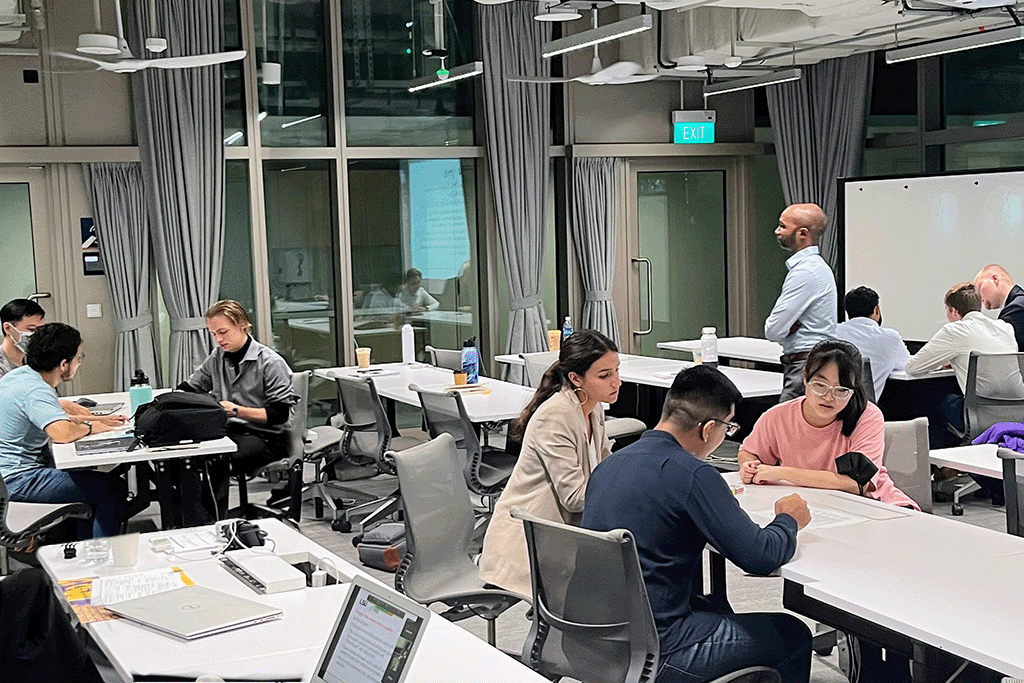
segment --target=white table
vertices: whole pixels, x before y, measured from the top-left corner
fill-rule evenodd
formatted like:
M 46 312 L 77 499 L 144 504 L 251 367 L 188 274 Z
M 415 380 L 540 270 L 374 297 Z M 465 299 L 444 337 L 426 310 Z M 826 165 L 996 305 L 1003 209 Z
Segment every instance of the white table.
M 525 364 L 520 354 L 503 354 L 494 356 L 495 361 L 499 363 L 521 367 Z M 643 356 L 621 353 L 619 355 L 620 364 L 629 360 L 646 358 Z
M 764 364 L 779 365 L 783 350 L 780 344 L 765 339 L 745 337 L 723 337 L 718 339 L 718 354 L 720 358 L 728 358 Z M 943 369 L 912 377 L 903 371 L 895 371 L 889 374 L 889 379 L 900 381 L 908 381 L 953 376 L 953 369 Z M 658 342 L 657 347 L 662 349 L 700 354 L 700 340 L 693 340 Z
M 995 478 L 1002 480 L 1003 476 L 1003 461 L 997 455 L 998 444 L 979 444 L 943 449 L 931 450 L 929 456 L 931 464 L 941 467 L 947 467 L 962 472 Z
M 256 594 L 211 558 L 185 562 L 178 558 L 172 560 L 150 551 L 146 533 L 140 540 L 140 565 L 132 569 L 116 569 L 109 564 L 91 565 L 80 559 L 64 560 L 61 546 L 48 546 L 39 550 L 40 563 L 54 581 L 124 573 L 151 568 L 179 566 L 199 585 L 278 607 L 285 611 L 281 619 L 186 642 L 123 620 L 94 622 L 84 626 L 125 681 L 132 681 L 132 674 L 179 676 L 215 675 L 227 679 L 310 678 L 340 610 L 347 585 L 336 585 L 292 591 L 266 596 Z M 545 679 L 462 628 L 435 614 L 428 620 L 422 641 L 408 672 L 407 683 L 473 683 L 484 680 L 509 681 L 515 683 L 544 683 Z M 346 575 L 366 574 L 279 521 L 270 519 L 258 521 L 276 543 L 276 554 L 307 552 L 317 558 L 327 557 Z M 382 584 L 387 592 L 394 590 Z
M 441 391 L 454 384 L 452 371 L 420 363 L 409 364 L 391 363 L 370 366 L 382 370 L 381 375 L 371 375 L 379 395 L 387 399 L 419 407 L 418 395 L 407 387 L 414 383 L 423 389 Z M 534 394 L 534 389 L 492 378 L 482 377 L 479 383 L 491 390 L 491 394 L 462 394 L 463 402 L 470 420 L 475 423 L 509 420 L 518 417 Z M 355 366 L 315 370 L 317 376 L 333 380 L 336 374 L 360 377 Z
M 1024 595 L 1017 584 L 1024 568 L 1024 538 L 1018 537 L 841 493 L 784 486 L 748 486 L 736 496 L 742 507 L 756 516 L 772 509 L 775 500 L 796 491 L 813 506 L 837 508 L 861 519 L 850 525 L 800 531 L 797 554 L 779 572 L 785 581 L 784 606 L 854 632 L 859 618 L 885 628 L 896 643 L 910 641 L 916 653 L 920 645 L 936 648 L 1011 676 L 1024 677 L 1024 648 L 1020 648 L 1020 615 L 1024 610 Z M 723 475 L 732 483 L 738 483 L 739 473 Z

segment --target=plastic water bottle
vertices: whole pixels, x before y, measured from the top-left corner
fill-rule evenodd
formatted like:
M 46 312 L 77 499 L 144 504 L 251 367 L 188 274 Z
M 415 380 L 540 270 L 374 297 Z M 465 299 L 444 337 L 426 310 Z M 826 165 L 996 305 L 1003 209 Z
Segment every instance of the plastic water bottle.
M 414 363 L 416 359 L 415 352 L 414 330 L 411 324 L 405 323 L 401 329 L 401 342 L 402 360 L 403 364 L 409 364 Z
M 139 406 L 152 402 L 153 398 L 153 390 L 149 383 L 149 379 L 141 369 L 137 369 L 135 372 L 130 384 L 129 393 L 131 415 L 134 416 Z
M 717 344 L 718 340 L 715 327 L 703 327 L 701 333 L 700 343 L 701 357 L 701 364 L 713 367 L 718 367 L 718 357 Z
M 479 377 L 479 360 L 478 351 L 475 345 L 475 336 L 464 341 L 461 356 L 463 370 L 467 376 L 467 384 L 474 384 L 478 383 Z
M 565 340 L 573 334 L 574 330 L 571 318 L 570 316 L 566 316 L 563 322 L 562 329 L 562 339 Z

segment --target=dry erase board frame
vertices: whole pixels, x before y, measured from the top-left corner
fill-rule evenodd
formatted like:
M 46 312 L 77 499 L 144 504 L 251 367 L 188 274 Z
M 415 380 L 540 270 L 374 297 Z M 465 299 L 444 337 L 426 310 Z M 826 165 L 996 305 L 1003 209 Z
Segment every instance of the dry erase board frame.
M 926 341 L 945 321 L 941 296 L 954 283 L 971 280 L 980 268 L 989 263 L 999 263 L 1024 282 L 1024 172 L 1024 167 L 911 175 L 841 178 L 837 182 L 837 218 L 838 238 L 837 279 L 840 288 L 839 317 L 844 318 L 842 300 L 846 290 L 863 284 L 879 291 L 885 324 L 901 331 L 907 340 Z M 869 193 L 872 221 L 885 227 L 905 215 L 910 217 L 884 240 L 875 239 L 865 254 L 863 241 L 868 230 L 858 223 L 864 220 L 866 201 L 851 201 L 854 194 Z M 930 251 L 907 247 L 921 233 L 935 240 L 940 226 L 946 231 L 942 245 L 926 242 L 913 245 Z M 888 271 L 866 283 L 864 263 L 869 258 L 878 273 L 886 267 Z M 974 206 L 1001 188 L 1006 189 L 1005 201 Z M 1004 224 L 993 228 L 996 215 Z

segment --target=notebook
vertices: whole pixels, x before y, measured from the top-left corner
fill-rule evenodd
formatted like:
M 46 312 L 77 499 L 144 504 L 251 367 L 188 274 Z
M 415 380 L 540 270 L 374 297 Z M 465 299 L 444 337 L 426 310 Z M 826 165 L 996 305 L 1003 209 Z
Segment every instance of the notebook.
M 431 612 L 424 607 L 361 576 L 356 576 L 353 580 L 337 621 L 312 678 L 310 683 L 401 683 L 405 678 L 425 629 L 426 622 Z
M 276 619 L 282 614 L 282 610 L 250 600 L 237 597 L 197 585 L 193 585 L 174 590 L 107 605 L 109 610 L 129 620 L 185 640 L 191 640 Z

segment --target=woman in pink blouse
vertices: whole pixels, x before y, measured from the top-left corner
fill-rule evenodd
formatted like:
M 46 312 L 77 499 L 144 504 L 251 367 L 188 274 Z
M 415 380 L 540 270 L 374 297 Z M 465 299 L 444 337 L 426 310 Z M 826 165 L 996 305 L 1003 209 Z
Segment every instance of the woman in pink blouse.
M 758 484 L 785 482 L 800 486 L 844 491 L 873 498 L 891 504 L 919 509 L 915 502 L 894 485 L 883 463 L 884 443 L 884 416 L 875 404 L 868 402 L 862 385 L 863 361 L 856 347 L 845 341 L 831 340 L 819 343 L 811 350 L 804 367 L 805 396 L 774 406 L 763 414 L 741 446 L 738 457 L 743 483 Z

